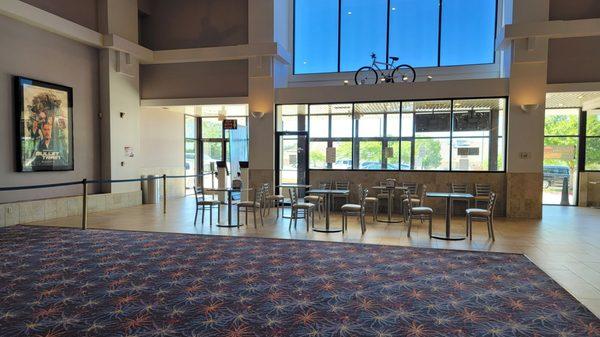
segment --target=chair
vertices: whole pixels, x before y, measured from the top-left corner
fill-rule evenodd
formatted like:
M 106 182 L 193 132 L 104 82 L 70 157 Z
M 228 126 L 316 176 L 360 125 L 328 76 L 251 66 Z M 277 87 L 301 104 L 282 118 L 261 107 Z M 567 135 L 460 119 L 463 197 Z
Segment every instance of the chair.
M 270 184 L 268 183 L 264 183 L 263 186 L 265 190 L 265 194 L 264 196 L 265 200 L 265 204 L 264 209 L 268 212 L 269 216 L 272 207 L 274 203 L 275 204 L 276 212 L 276 218 L 278 218 L 280 209 L 281 207 L 282 211 L 281 212 L 283 217 L 283 210 L 281 206 L 285 199 L 283 195 L 271 193 L 270 188 Z
M 402 186 L 408 189 L 410 193 L 410 198 L 419 198 L 418 189 L 419 185 L 418 183 L 410 182 L 405 182 L 401 184 L 403 185 Z
M 490 192 L 488 201 L 487 208 L 483 209 L 475 208 L 471 208 L 466 210 L 466 216 L 467 234 L 472 241 L 472 227 L 473 221 L 486 222 L 488 229 L 488 235 L 494 242 L 495 240 L 493 225 L 493 220 L 495 205 L 497 200 L 497 196 L 494 192 Z
M 403 215 L 406 222 L 408 220 L 408 216 L 407 205 L 409 202 L 414 207 L 418 207 L 423 206 L 426 193 L 427 189 L 427 185 L 422 185 L 420 195 L 419 193 L 417 197 L 414 196 L 416 195 L 411 193 L 410 188 L 407 188 L 404 193 L 402 203 L 402 207 Z M 406 191 L 410 196 L 411 197 L 407 197 Z
M 237 214 L 238 224 L 240 221 L 240 213 L 241 209 L 244 209 L 245 215 L 245 224 L 248 225 L 248 211 L 251 210 L 253 214 L 254 226 L 257 229 L 257 224 L 256 211 L 258 210 L 260 216 L 261 226 L 264 226 L 263 214 L 263 210 L 265 190 L 264 184 L 259 190 L 254 189 L 254 196 L 253 200 L 246 201 L 242 201 L 237 204 Z
M 304 202 L 304 203 L 299 202 L 297 192 L 295 189 L 289 189 L 290 198 L 291 202 L 291 212 L 289 228 L 291 230 L 292 222 L 293 220 L 295 229 L 297 225 L 297 221 L 300 216 L 300 211 L 304 212 L 303 213 L 303 217 L 305 220 L 307 232 L 309 231 L 309 218 L 312 217 L 312 225 L 314 228 L 314 222 L 315 204 L 309 203 Z
M 311 194 L 304 197 L 304 201 L 310 203 L 314 204 L 319 213 L 319 218 L 321 218 L 321 216 L 324 211 L 324 197 L 323 195 L 315 194 Z M 321 182 L 317 185 L 319 189 L 331 189 L 331 183 L 327 182 Z
M 202 214 L 202 223 L 204 223 L 204 216 L 205 210 L 208 206 L 209 214 L 209 222 L 212 227 L 212 211 L 213 207 L 217 207 L 218 222 L 220 222 L 220 201 L 218 200 L 206 199 L 203 187 L 194 187 L 194 190 L 196 202 L 196 209 L 194 221 L 194 226 L 196 226 L 198 213 L 201 208 Z
M 372 209 L 373 221 L 375 221 L 377 217 L 377 213 L 379 208 L 379 199 L 376 197 L 369 197 L 367 194 L 365 197 L 365 206 L 366 208 L 366 204 L 373 204 Z
M 475 208 L 478 208 L 479 204 L 479 203 L 483 202 L 485 204 L 489 203 L 490 196 L 491 190 L 491 186 L 488 184 L 475 184 L 475 189 L 474 204 Z
M 366 206 L 366 198 L 369 190 L 362 188 L 362 185 L 358 185 L 359 204 L 345 204 L 341 206 L 342 218 L 342 231 L 347 230 L 348 220 L 348 216 L 358 216 L 360 222 L 362 234 L 364 234 L 366 230 L 365 218 Z
M 338 190 L 349 190 L 350 188 L 350 182 L 348 181 L 343 181 L 339 182 L 335 182 L 335 189 Z M 344 203 L 347 204 L 349 203 L 349 196 L 348 194 L 342 195 L 333 194 L 332 197 L 332 205 L 335 206 L 336 204 L 336 199 L 340 199 L 344 200 Z M 335 209 L 335 207 L 331 208 Z
M 432 208 L 423 206 L 418 206 L 414 207 L 412 202 L 407 202 L 406 206 L 408 210 L 408 225 L 407 236 L 410 237 L 411 227 L 412 229 L 412 223 L 413 219 L 417 218 L 421 220 L 428 220 L 429 222 L 428 232 L 430 237 L 432 234 L 432 227 L 433 215 L 434 213 Z M 410 192 L 407 189 L 404 199 L 410 199 Z M 426 191 L 426 185 L 423 185 L 422 191 Z M 421 193 L 424 195 L 426 193 Z
M 451 193 L 460 193 L 464 194 L 468 193 L 468 186 L 467 184 L 455 183 L 451 183 L 450 185 L 451 189 Z M 468 198 L 452 198 L 451 202 L 453 211 L 455 210 L 454 205 L 455 202 L 459 202 L 466 203 L 466 205 L 465 210 L 469 208 L 470 208 L 470 199 Z

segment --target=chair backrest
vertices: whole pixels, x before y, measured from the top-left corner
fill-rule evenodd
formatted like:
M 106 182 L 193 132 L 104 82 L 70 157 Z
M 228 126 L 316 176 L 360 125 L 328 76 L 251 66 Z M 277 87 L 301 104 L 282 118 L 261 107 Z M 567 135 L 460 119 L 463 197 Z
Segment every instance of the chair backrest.
M 194 192 L 196 200 L 196 202 L 200 202 L 205 200 L 204 188 L 196 186 L 194 188 Z
M 420 206 L 423 206 L 426 197 L 427 189 L 427 185 L 425 184 L 424 183 L 421 187 L 421 191 L 419 199 L 420 199 Z
M 288 189 L 290 197 L 291 204 L 294 205 L 298 203 L 298 197 L 296 189 L 292 188 L 291 188 L 289 189 Z
M 339 181 L 335 182 L 335 189 L 338 190 L 348 190 L 350 186 L 350 182 L 348 181 Z
M 475 195 L 478 196 L 489 196 L 491 192 L 491 186 L 488 184 L 475 184 Z
M 403 189 L 402 191 L 403 197 L 402 195 L 403 200 L 408 199 L 406 200 L 410 200 L 412 194 L 409 189 Z M 412 210 L 413 206 L 411 201 L 405 203 L 406 205 L 408 214 L 412 214 Z
M 319 185 L 319 189 L 327 189 L 327 190 L 331 189 L 331 183 L 329 182 L 320 182 Z
M 254 202 L 264 203 L 265 201 L 266 193 L 268 189 L 268 183 L 264 183 L 259 189 L 254 189 Z
M 359 203 L 361 207 L 361 211 L 363 211 L 364 212 L 366 208 L 366 199 L 368 195 L 368 189 L 364 188 L 362 188 L 362 185 L 359 185 Z
M 490 212 L 490 216 L 493 216 L 497 199 L 497 194 L 493 192 L 490 192 L 489 195 L 489 201 L 487 206 L 487 210 Z
M 456 183 L 452 183 L 451 186 L 451 192 L 454 193 L 467 193 L 468 189 L 468 188 L 467 184 Z
M 264 194 L 267 195 L 270 193 L 270 183 L 267 182 L 262 184 L 262 189 L 264 190 Z
M 402 185 L 407 188 L 410 192 L 410 194 L 417 194 L 418 186 L 418 184 L 413 182 L 404 182 Z
M 390 187 L 395 187 L 397 186 L 397 182 L 396 180 L 392 178 L 387 178 L 389 179 L 386 179 L 383 186 Z

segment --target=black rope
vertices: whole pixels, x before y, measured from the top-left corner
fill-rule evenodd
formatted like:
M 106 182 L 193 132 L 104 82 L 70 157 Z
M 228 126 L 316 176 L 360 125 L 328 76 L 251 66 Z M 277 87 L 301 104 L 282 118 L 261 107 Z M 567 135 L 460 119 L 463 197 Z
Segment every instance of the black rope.
M 84 181 L 80 180 L 81 181 L 76 181 L 60 183 L 47 184 L 33 185 L 29 185 L 10 187 L 0 187 L 0 192 L 8 191 L 12 191 L 34 189 L 41 189 L 48 188 L 69 186 L 78 185 L 82 185 Z M 89 180 L 85 183 L 90 184 L 103 184 L 116 183 L 139 182 L 153 180 L 162 180 L 165 176 L 155 176 L 153 177 L 138 178 L 126 179 L 119 179 L 113 180 L 107 179 Z M 165 177 L 169 179 L 192 178 L 202 177 L 205 176 L 213 174 L 211 173 L 204 173 L 202 174 L 194 175 L 172 176 L 167 176 Z

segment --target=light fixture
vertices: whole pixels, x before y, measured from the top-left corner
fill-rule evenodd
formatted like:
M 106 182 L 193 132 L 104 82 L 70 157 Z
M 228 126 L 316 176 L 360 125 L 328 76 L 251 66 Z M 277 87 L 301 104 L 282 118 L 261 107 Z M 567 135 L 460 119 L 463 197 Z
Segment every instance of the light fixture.
M 426 79 L 427 77 L 427 81 L 431 81 L 433 77 L 431 75 L 427 75 Z
M 256 119 L 261 119 L 265 114 L 264 112 L 260 111 L 252 111 L 251 114 L 252 117 Z
M 350 11 L 346 14 L 351 15 L 352 15 L 352 12 Z
M 348 80 L 345 80 L 343 81 L 344 85 L 347 85 L 345 86 L 349 85 L 349 81 Z
M 524 104 L 520 106 L 522 111 L 528 113 L 533 111 L 539 108 L 540 105 L 538 104 Z

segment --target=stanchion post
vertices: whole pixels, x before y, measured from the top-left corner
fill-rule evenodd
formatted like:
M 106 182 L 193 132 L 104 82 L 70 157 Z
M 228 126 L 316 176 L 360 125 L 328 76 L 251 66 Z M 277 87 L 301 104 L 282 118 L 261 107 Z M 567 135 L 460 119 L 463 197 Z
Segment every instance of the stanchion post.
M 87 210 L 88 206 L 87 201 L 87 179 L 83 179 L 82 181 L 83 189 L 83 193 L 82 197 L 83 201 L 82 210 L 82 230 L 85 230 L 87 227 Z
M 167 178 L 166 174 L 163 174 L 163 210 L 163 214 L 166 214 L 167 210 Z

